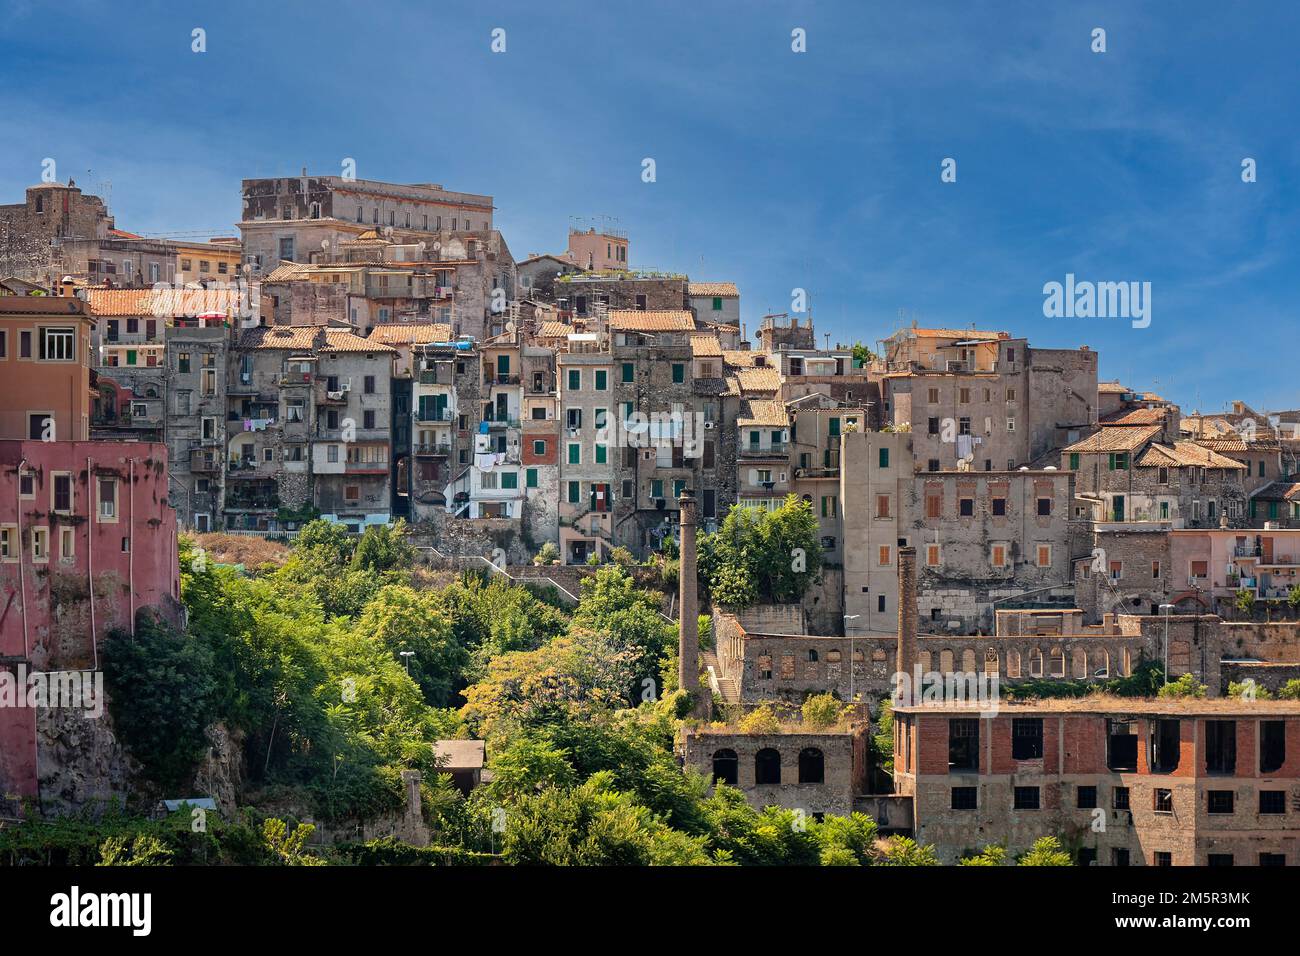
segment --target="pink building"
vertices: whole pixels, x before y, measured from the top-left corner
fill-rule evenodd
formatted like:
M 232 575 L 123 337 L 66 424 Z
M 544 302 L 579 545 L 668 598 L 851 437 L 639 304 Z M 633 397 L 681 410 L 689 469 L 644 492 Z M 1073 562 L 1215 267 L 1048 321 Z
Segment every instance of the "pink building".
M 1171 571 L 1173 578 L 1174 603 L 1201 596 L 1203 603 L 1210 604 L 1213 597 L 1230 599 L 1241 589 L 1251 590 L 1260 600 L 1285 600 L 1292 585 L 1300 584 L 1300 529 L 1220 529 L 1173 530 L 1169 532 Z
M 15 673 L 20 665 L 29 673 L 99 669 L 101 642 L 114 630 L 133 631 L 137 610 L 151 607 L 172 621 L 180 618 L 178 562 L 175 513 L 167 501 L 167 465 L 165 444 L 126 442 L 53 442 L 0 440 L 0 666 Z M 15 797 L 36 797 L 36 716 L 30 709 L 0 706 L 0 806 L 12 806 Z

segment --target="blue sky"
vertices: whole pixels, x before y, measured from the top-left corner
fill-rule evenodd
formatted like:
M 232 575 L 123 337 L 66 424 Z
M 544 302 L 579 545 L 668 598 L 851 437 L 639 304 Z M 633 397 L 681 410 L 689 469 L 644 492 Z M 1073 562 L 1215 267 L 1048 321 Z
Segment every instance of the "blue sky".
M 107 180 L 119 227 L 147 234 L 234 233 L 242 177 L 339 172 L 343 157 L 355 157 L 360 178 L 440 184 L 495 196 L 499 223 L 516 257 L 563 249 L 569 216 L 612 216 L 631 236 L 633 264 L 737 282 L 749 331 L 765 311 L 787 312 L 793 287 L 808 289 L 817 326 L 834 341 L 874 341 L 914 318 L 923 325 L 1007 329 L 1042 347 L 1089 345 L 1101 352 L 1101 374 L 1209 411 L 1236 397 L 1262 408 L 1300 407 L 1294 359 L 1297 233 L 1300 5 L 1292 3 L 1112 2 L 739 2 L 355 3 L 0 2 L 0 202 L 17 201 L 47 158 L 91 191 Z M 1044 318 L 1042 285 L 1071 273 L 1091 281 L 1150 281 L 1152 324 L 1137 330 L 1125 319 Z M 193 28 L 206 29 L 208 52 L 190 52 Z M 506 53 L 490 52 L 491 30 L 506 29 Z M 806 29 L 807 53 L 791 52 L 791 30 Z M 1244 157 L 1257 161 L 1257 183 L 1241 182 Z M 941 183 L 940 164 L 956 159 L 957 182 Z M 1091 52 L 1093 28 L 1106 29 L 1106 53 Z M 643 158 L 656 160 L 657 182 L 641 182 Z

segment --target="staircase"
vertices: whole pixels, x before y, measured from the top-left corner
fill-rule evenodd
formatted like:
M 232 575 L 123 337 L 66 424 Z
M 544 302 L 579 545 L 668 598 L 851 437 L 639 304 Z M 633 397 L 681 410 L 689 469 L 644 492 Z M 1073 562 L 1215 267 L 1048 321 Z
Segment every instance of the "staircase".
M 701 661 L 706 671 L 710 676 L 710 684 L 720 696 L 725 704 L 738 704 L 740 700 L 739 690 L 734 679 L 722 676 L 722 670 L 714 650 L 701 650 Z

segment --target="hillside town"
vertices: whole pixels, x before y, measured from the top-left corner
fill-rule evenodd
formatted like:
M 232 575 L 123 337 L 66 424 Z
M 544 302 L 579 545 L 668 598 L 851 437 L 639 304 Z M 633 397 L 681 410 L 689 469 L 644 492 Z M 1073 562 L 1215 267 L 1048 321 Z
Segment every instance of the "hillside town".
M 756 813 L 775 807 L 814 822 L 865 814 L 888 846 L 923 848 L 940 864 L 964 862 L 985 847 L 1026 855 L 1048 837 L 1078 866 L 1300 865 L 1300 409 L 1190 409 L 1101 372 L 1097 350 L 1035 346 L 1033 318 L 1004 329 L 897 327 L 886 338 L 829 345 L 808 311 L 766 315 L 749 329 L 734 281 L 637 267 L 632 236 L 606 223 L 570 227 L 562 250 L 512 252 L 489 194 L 307 173 L 243 180 L 238 232 L 201 241 L 152 238 L 121 229 L 104 201 L 69 181 L 42 183 L 0 210 L 0 670 L 13 675 L 99 674 L 114 636 L 195 629 L 209 558 L 232 583 L 261 573 L 217 555 L 212 542 L 274 543 L 291 573 L 326 534 L 345 563 L 395 530 L 423 573 L 457 572 L 513 588 L 547 588 L 577 620 L 615 568 L 638 582 L 671 561 L 650 601 L 682 699 L 671 755 L 676 768 L 738 791 Z M 13 827 L 133 792 L 131 758 L 103 757 L 120 743 L 73 711 L 19 704 L 0 708 L 0 819 Z M 430 744 L 427 765 L 401 768 L 401 804 L 356 825 L 365 837 L 437 845 L 420 793 L 434 774 L 450 778 L 462 795 L 500 785 L 513 765 L 478 712 L 496 658 L 425 697 L 469 720 Z M 738 527 L 805 514 L 811 546 L 787 553 L 799 586 L 728 599 L 719 549 Z M 240 788 L 201 774 L 168 782 L 205 791 L 156 794 L 230 814 Z M 831 700 L 834 719 L 813 719 L 808 703 Z M 365 603 L 327 619 L 363 620 Z M 411 649 L 388 661 L 411 675 Z M 205 767 L 223 747 L 209 735 Z

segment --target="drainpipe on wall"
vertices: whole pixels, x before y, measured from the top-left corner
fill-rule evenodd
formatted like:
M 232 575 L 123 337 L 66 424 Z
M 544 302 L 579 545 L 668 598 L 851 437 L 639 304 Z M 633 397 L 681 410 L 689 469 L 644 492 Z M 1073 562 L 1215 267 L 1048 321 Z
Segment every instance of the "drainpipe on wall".
M 93 567 L 94 528 L 97 511 L 97 498 L 91 456 L 86 458 L 87 468 L 87 518 L 87 571 L 89 594 L 90 621 L 94 670 L 99 670 L 97 643 Z
M 130 632 L 133 639 L 136 633 L 135 622 L 135 596 L 133 563 L 135 542 L 133 533 L 135 528 L 134 517 L 134 457 L 128 461 L 128 485 L 130 512 L 130 516 L 128 540 L 128 580 L 130 592 L 129 610 L 130 614 Z
M 27 459 L 23 458 L 19 463 L 17 468 L 16 499 L 17 545 L 19 553 L 19 579 L 20 587 L 19 591 L 22 614 L 22 620 L 24 647 L 24 658 L 30 658 L 27 605 L 26 598 L 23 547 L 23 542 L 21 482 Z

